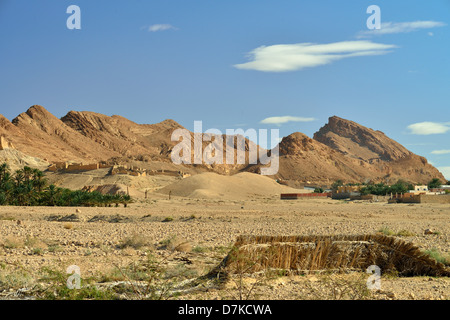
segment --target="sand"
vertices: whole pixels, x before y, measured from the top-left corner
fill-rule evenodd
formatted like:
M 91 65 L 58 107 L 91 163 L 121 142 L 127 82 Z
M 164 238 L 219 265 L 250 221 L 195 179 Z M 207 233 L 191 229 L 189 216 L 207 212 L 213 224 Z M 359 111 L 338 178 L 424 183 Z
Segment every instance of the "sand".
M 174 183 L 158 190 L 158 193 L 169 194 L 176 196 L 191 198 L 241 200 L 263 198 L 274 199 L 279 198 L 281 193 L 308 193 L 312 191 L 301 189 L 296 189 L 285 186 L 278 183 L 274 180 L 268 177 L 256 174 L 243 172 L 232 176 L 226 176 L 213 173 L 204 173 L 189 177 Z

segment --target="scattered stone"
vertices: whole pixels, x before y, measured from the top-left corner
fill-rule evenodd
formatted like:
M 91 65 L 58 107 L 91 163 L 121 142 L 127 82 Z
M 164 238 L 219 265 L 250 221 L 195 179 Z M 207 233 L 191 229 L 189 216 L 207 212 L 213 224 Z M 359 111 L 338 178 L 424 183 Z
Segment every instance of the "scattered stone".
M 131 222 L 131 219 L 127 217 L 122 215 L 117 214 L 112 216 L 101 215 L 97 215 L 88 220 L 88 222 L 103 222 L 101 221 L 112 223 Z
M 425 235 L 434 234 L 434 231 L 431 229 L 426 229 L 424 232 Z

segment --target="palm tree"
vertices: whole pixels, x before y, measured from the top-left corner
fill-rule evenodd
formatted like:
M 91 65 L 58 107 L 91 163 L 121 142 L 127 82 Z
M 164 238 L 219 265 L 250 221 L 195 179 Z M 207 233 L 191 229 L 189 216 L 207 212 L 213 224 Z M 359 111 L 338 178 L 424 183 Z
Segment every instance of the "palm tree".
M 37 187 L 38 192 L 41 193 L 42 189 L 45 185 L 47 181 L 48 180 L 44 179 L 44 173 L 41 171 L 37 169 L 34 169 L 33 172 L 33 178 L 32 178 L 34 187 Z
M 7 163 L 6 162 L 0 165 L 0 181 L 2 181 L 7 173 L 10 173 L 9 167 Z
M 25 182 L 26 182 L 30 181 L 33 174 L 33 169 L 27 166 L 24 166 L 23 171 L 22 169 L 23 174 L 23 178 Z
M 60 189 L 55 186 L 56 185 L 51 184 L 46 190 L 48 199 L 47 205 L 54 206 L 55 206 L 56 200 L 56 196 L 60 193 Z
M 16 187 L 17 187 L 23 183 L 24 179 L 24 171 L 22 170 L 16 170 L 15 175 Z

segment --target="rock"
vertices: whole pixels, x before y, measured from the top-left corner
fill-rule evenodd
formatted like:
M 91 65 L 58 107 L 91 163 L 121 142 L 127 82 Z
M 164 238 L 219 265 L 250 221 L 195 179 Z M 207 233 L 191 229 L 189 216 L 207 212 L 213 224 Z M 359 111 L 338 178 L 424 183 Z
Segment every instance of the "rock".
M 76 209 L 76 213 L 81 213 L 81 210 L 80 209 Z
M 424 232 L 425 235 L 434 234 L 434 231 L 431 229 L 426 229 Z
M 393 292 L 387 292 L 385 293 L 387 297 L 391 299 L 395 299 L 396 298 L 396 294 Z
M 179 244 L 174 248 L 175 251 L 184 252 L 191 252 L 192 248 L 192 245 L 188 242 L 184 242 Z

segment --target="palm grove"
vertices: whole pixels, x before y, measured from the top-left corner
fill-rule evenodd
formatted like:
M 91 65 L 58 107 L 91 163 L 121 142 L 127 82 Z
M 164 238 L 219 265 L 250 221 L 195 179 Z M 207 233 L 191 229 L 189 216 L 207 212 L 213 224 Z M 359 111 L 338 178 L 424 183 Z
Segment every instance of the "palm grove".
M 43 172 L 37 169 L 24 166 L 23 169 L 17 170 L 12 174 L 7 162 L 0 165 L 0 205 L 27 206 L 107 206 L 123 204 L 125 205 L 131 201 L 130 195 L 115 194 L 117 195 L 103 194 L 99 192 L 90 192 L 82 190 L 71 191 L 73 190 L 57 187 L 52 184 L 48 185 Z

